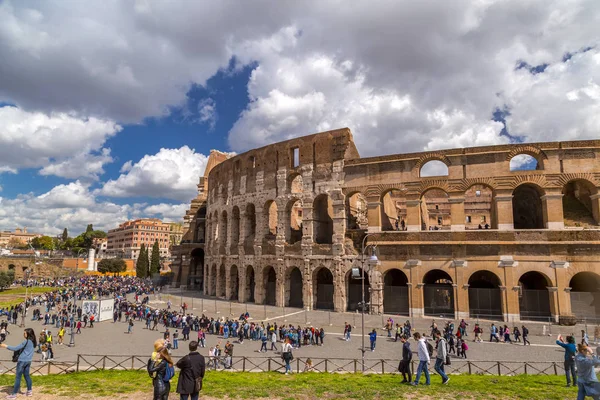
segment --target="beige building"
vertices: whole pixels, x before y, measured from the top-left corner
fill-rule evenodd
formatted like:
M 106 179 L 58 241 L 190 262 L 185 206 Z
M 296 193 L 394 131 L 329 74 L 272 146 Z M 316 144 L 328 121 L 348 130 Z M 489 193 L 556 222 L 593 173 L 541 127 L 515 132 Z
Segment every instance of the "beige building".
M 31 233 L 27 232 L 27 228 L 25 227 L 23 228 L 17 228 L 14 232 L 8 231 L 4 231 L 0 232 L 0 247 L 8 247 L 11 240 L 17 240 L 23 243 L 30 243 L 34 238 L 44 236 L 41 234 L 35 233 Z
M 170 249 L 169 251 L 171 230 L 170 224 L 164 223 L 159 219 L 150 218 L 152 219 L 141 219 L 131 220 L 121 224 L 115 229 L 109 230 L 107 235 L 106 254 L 109 256 L 118 256 L 137 260 L 142 244 L 149 248 L 149 254 L 154 243 L 158 240 L 161 257 L 170 257 Z

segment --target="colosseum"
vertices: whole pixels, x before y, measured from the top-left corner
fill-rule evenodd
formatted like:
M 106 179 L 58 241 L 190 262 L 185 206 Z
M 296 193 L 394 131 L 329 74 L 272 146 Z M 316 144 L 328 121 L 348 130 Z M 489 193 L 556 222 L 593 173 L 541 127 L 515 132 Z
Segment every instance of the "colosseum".
M 211 296 L 243 302 L 310 309 L 353 311 L 360 307 L 362 279 L 357 279 L 365 268 L 365 295 L 369 304 L 369 312 L 411 316 L 442 315 L 455 318 L 482 318 L 509 321 L 525 320 L 600 319 L 600 193 L 600 140 L 521 144 L 467 148 L 361 158 L 349 129 L 339 129 L 281 142 L 234 156 L 212 150 L 204 177 L 200 178 L 199 191 L 185 217 L 185 236 L 175 251 L 174 273 L 177 285 L 194 287 Z M 379 258 L 377 265 L 367 262 L 372 249 Z

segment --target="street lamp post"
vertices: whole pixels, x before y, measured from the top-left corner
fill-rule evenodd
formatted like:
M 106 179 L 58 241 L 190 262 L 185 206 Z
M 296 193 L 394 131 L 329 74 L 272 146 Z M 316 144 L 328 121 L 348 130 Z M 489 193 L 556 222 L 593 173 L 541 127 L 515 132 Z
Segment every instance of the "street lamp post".
M 26 268 L 23 272 L 24 272 L 25 282 L 26 291 L 25 292 L 25 300 L 23 304 L 22 317 L 21 323 L 20 327 L 25 327 L 25 322 L 27 306 L 28 294 L 28 283 L 31 271 L 31 269 L 30 268 Z
M 362 241 L 361 264 L 361 286 L 362 290 L 361 313 L 361 328 L 362 344 L 361 348 L 362 358 L 362 372 L 365 373 L 365 319 L 364 319 L 366 303 L 365 302 L 365 266 L 366 250 L 370 247 L 372 250 L 371 256 L 369 258 L 368 262 L 375 265 L 379 262 L 377 257 L 375 253 L 376 245 L 367 245 L 365 246 L 367 238 L 373 235 L 367 234 Z

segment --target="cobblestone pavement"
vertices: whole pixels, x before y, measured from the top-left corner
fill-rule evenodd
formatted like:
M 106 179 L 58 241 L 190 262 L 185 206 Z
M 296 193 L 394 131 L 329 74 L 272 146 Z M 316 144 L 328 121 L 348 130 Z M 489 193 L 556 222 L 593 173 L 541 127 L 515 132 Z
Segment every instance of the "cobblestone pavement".
M 297 357 L 361 358 L 361 314 L 317 311 L 306 312 L 300 309 L 282 308 L 234 303 L 188 297 L 183 298 L 195 315 L 203 313 L 209 316 L 231 316 L 236 319 L 247 308 L 253 321 L 273 321 L 320 327 L 324 326 L 326 333 L 325 346 L 307 346 L 295 351 Z M 75 361 L 78 354 L 105 355 L 134 355 L 145 356 L 151 354 L 153 341 L 161 337 L 164 330 L 161 325 L 159 332 L 146 330 L 142 322 L 135 322 L 133 334 L 127 334 L 127 325 L 123 322 L 104 321 L 96 324 L 94 328 L 82 328 L 82 334 L 75 335 L 75 347 L 55 345 L 55 361 Z M 469 346 L 468 359 L 474 361 L 563 361 L 563 350 L 554 344 L 559 329 L 563 334 L 578 332 L 579 327 L 551 327 L 552 335 L 541 336 L 544 324 L 528 323 L 527 325 L 532 333 L 530 337 L 531 345 L 495 343 L 472 343 L 472 332 L 467 338 Z M 366 359 L 398 359 L 401 354 L 401 345 L 386 337 L 382 323 L 388 316 L 365 315 L 365 334 L 376 328 L 379 334 L 376 350 L 366 352 Z M 257 353 L 261 343 L 247 340 L 241 345 L 235 340 L 234 356 L 279 356 L 271 351 L 267 353 Z M 164 294 L 151 300 L 152 307 L 166 308 L 166 301 L 171 300 L 173 308 L 179 307 L 182 297 L 178 296 Z M 21 329 L 12 324 L 9 328 L 11 333 L 6 342 L 11 345 L 17 344 L 22 340 Z M 207 335 L 207 348 L 203 351 L 206 356 L 209 347 L 219 343 L 223 346 L 227 340 L 213 335 Z M 347 342 L 342 338 L 344 321 L 351 323 L 354 327 L 351 341 Z M 427 332 L 432 319 L 415 319 L 414 324 L 420 332 Z M 175 356 L 184 356 L 187 352 L 187 342 L 179 341 L 179 349 L 173 351 Z M 44 325 L 40 322 L 27 321 L 27 326 L 33 328 L 36 334 Z M 479 321 L 485 330 L 484 339 L 489 339 L 489 321 Z M 10 352 L 0 353 L 0 359 L 10 360 Z M 57 341 L 57 328 L 48 326 Z M 395 321 L 405 321 L 408 317 L 393 317 Z M 470 333 L 475 321 L 468 321 Z M 438 326 L 442 325 L 444 319 L 436 319 Z M 64 342 L 68 344 L 70 337 L 66 334 Z M 191 338 L 195 339 L 195 332 L 191 332 Z M 364 343 L 369 346 L 368 336 Z M 417 350 L 413 342 L 413 350 Z

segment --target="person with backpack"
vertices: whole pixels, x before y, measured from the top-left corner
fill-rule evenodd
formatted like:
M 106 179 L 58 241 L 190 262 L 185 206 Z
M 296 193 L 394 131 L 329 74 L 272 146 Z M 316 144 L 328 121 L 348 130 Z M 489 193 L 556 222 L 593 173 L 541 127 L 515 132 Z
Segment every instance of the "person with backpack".
M 446 357 L 448 356 L 447 349 L 447 345 L 446 341 L 442 336 L 439 331 L 436 332 L 437 346 L 437 350 L 435 366 L 435 371 L 441 376 L 442 380 L 442 384 L 447 384 L 450 380 L 448 376 L 445 374 L 444 367 L 446 363 Z
M 8 346 L 3 343 L 0 346 L 14 352 L 12 360 L 17 362 L 16 370 L 15 381 L 12 393 L 6 398 L 15 400 L 20 392 L 20 386 L 22 377 L 24 377 L 27 387 L 26 396 L 31 397 L 32 395 L 32 380 L 30 374 L 30 368 L 33 357 L 34 351 L 37 346 L 36 336 L 32 328 L 26 328 L 24 331 L 24 341 L 20 344 L 16 346 Z M 14 359 L 16 355 L 17 360 Z
M 408 341 L 408 336 L 403 335 L 400 339 L 403 346 L 402 353 L 402 359 L 399 364 L 398 371 L 402 373 L 403 379 L 400 383 L 411 383 L 412 381 L 411 363 L 412 359 L 412 352 L 410 347 L 410 343 Z M 408 376 L 408 381 L 407 378 L 407 374 Z
M 555 343 L 560 346 L 565 350 L 564 357 L 564 365 L 565 373 L 566 377 L 567 387 L 571 387 L 571 377 L 573 381 L 573 386 L 577 386 L 577 378 L 575 374 L 575 358 L 577 351 L 575 343 L 575 338 L 572 336 L 567 336 L 566 343 L 563 339 L 562 335 L 559 334 Z
M 431 344 L 427 343 L 425 338 L 421 336 L 420 332 L 415 332 L 414 337 L 418 344 L 417 345 L 418 351 L 419 363 L 415 380 L 411 385 L 418 386 L 421 374 L 424 373 L 426 380 L 426 385 L 430 385 L 430 376 L 428 370 L 428 366 L 433 349 Z M 431 347 L 431 352 L 429 351 L 429 347 Z
M 148 360 L 147 371 L 152 378 L 154 391 L 153 396 L 153 400 L 167 400 L 170 392 L 170 381 L 174 375 L 173 361 L 170 356 L 166 347 L 164 345 L 158 349 L 156 362 L 152 358 Z
M 373 329 L 371 333 L 369 334 L 370 342 L 370 348 L 373 353 L 375 351 L 377 335 L 376 329 Z
M 189 344 L 189 349 L 190 353 L 179 360 L 176 365 L 181 370 L 178 379 L 176 392 L 180 394 L 180 400 L 198 400 L 199 394 L 202 388 L 202 383 L 205 372 L 205 360 L 203 356 L 197 352 L 198 342 L 192 340 Z
M 495 339 L 498 344 L 499 340 L 498 333 L 498 328 L 492 323 L 490 330 L 490 342 L 491 342 Z
M 529 344 L 530 346 L 531 344 L 527 338 L 528 338 L 529 330 L 523 324 L 521 332 L 523 339 L 523 344 L 525 345 Z

